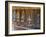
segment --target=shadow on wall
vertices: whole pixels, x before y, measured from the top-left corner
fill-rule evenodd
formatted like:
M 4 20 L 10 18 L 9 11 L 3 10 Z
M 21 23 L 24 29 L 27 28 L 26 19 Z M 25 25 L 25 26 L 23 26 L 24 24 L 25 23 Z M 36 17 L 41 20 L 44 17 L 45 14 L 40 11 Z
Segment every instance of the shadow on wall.
M 7 37 L 14 37 L 12 36 L 4 36 Z

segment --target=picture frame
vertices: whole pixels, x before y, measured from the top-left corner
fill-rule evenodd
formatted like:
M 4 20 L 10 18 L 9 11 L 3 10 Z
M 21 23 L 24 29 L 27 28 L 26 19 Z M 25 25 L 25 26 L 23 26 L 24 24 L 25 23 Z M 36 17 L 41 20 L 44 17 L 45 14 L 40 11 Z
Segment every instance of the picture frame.
M 44 34 L 45 32 L 45 3 L 35 2 L 29 2 L 15 1 L 5 1 L 5 36 L 14 36 L 18 35 L 16 36 L 21 35 L 29 35 L 40 34 Z

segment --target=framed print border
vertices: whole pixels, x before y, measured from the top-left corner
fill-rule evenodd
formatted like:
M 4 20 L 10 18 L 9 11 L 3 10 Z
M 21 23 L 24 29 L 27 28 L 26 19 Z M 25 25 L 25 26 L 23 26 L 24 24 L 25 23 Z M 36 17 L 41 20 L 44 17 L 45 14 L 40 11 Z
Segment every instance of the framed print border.
M 40 34 L 44 34 L 45 32 L 45 3 L 35 2 L 28 2 L 16 1 L 5 1 L 5 36 L 13 36 L 24 35 L 31 35 Z M 13 3 L 11 2 L 15 3 L 14 2 L 18 3 L 22 3 L 33 4 L 42 4 L 43 6 L 43 25 L 44 23 L 43 28 L 43 32 L 41 33 L 42 32 L 36 33 L 32 33 L 20 34 L 8 34 L 9 32 L 8 21 L 8 2 L 9 2 Z

